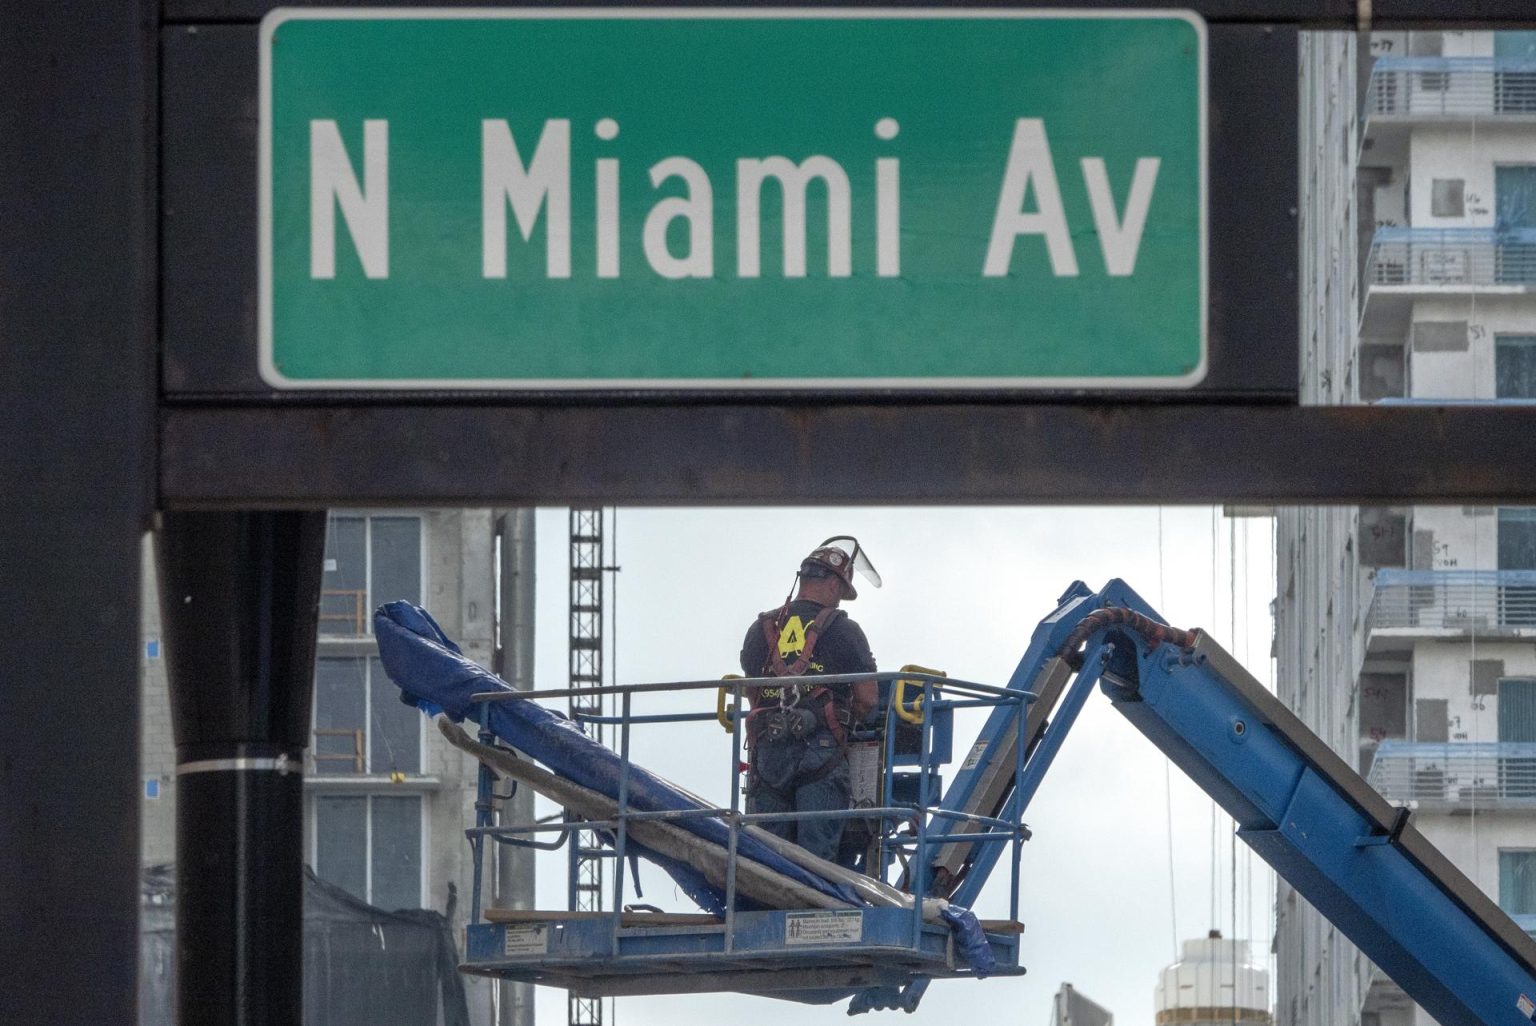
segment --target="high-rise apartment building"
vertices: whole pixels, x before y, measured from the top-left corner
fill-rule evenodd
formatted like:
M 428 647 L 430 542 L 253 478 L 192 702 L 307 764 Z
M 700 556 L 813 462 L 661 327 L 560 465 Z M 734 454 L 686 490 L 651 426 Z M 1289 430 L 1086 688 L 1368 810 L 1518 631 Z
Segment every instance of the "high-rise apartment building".
M 1516 402 L 1536 399 L 1536 32 L 1407 32 L 1374 34 L 1366 51 L 1350 37 L 1304 36 L 1302 66 L 1302 401 L 1317 403 L 1456 401 Z M 1394 803 L 1413 808 L 1417 826 L 1523 926 L 1536 927 L 1536 509 L 1420 506 L 1396 509 L 1282 510 L 1278 526 L 1277 650 L 1281 696 Z M 1278 897 L 1277 1020 L 1285 1026 L 1395 1026 L 1432 1021 L 1282 882 Z

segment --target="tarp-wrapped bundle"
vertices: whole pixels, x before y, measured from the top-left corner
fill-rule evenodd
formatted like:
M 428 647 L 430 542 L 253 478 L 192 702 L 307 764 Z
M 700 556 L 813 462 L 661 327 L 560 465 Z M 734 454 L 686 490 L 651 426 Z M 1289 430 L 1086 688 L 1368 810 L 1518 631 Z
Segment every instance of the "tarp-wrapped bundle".
M 444 729 L 451 741 L 587 819 L 613 819 L 625 767 L 618 754 L 586 735 L 570 718 L 528 699 L 486 703 L 486 726 L 497 737 L 527 758 L 476 744 L 456 728 Z M 374 613 L 375 634 L 384 668 L 408 701 L 429 715 L 444 714 L 454 721 L 481 716 L 474 694 L 513 690 L 497 676 L 466 657 L 425 611 L 407 602 L 391 602 Z M 737 909 L 911 907 L 912 898 L 883 883 L 827 862 L 751 825 L 737 832 Z M 667 821 L 630 821 L 626 849 L 658 865 L 704 910 L 720 916 L 725 910 L 724 862 L 730 841 L 728 824 L 717 815 L 698 815 Z M 623 783 L 629 812 L 705 810 L 712 806 L 685 790 L 631 763 Z M 950 926 L 957 946 L 979 976 L 991 969 L 992 953 L 973 913 L 934 899 L 924 900 L 924 919 Z M 549 772 L 528 764 L 528 758 L 540 762 Z

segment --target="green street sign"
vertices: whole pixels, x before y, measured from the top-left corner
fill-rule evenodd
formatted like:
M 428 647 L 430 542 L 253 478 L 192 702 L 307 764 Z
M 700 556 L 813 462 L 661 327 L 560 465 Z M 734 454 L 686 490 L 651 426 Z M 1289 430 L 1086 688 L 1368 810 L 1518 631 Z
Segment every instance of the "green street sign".
M 261 26 L 259 345 L 262 377 L 276 388 L 695 389 L 1171 388 L 1197 384 L 1206 370 L 1205 28 L 1198 16 L 1176 12 L 525 9 L 513 10 L 274 10 Z

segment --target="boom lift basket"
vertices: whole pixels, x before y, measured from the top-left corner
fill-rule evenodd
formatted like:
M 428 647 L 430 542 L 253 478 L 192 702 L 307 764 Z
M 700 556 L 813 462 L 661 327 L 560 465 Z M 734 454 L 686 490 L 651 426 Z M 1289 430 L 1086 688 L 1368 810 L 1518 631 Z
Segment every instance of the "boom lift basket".
M 949 756 L 954 708 L 1007 706 L 1021 713 L 1010 718 L 1022 728 L 1030 693 L 946 679 L 939 673 L 905 671 L 845 677 L 880 682 L 880 722 L 850 734 L 850 749 L 865 745 L 863 761 L 874 777 L 863 790 L 875 798 L 846 811 L 747 815 L 742 809 L 744 692 L 765 680 L 736 679 L 525 692 L 484 692 L 474 695 L 479 742 L 445 724 L 449 739 L 481 760 L 476 825 L 467 831 L 474 858 L 473 920 L 467 928 L 464 973 L 564 988 L 581 997 L 739 991 L 823 1004 L 865 992 L 881 995 L 869 1007 L 900 1004 L 899 992 L 918 980 L 1019 974 L 1018 863 L 1027 830 L 1014 821 L 942 810 L 940 766 Z M 575 696 L 617 695 L 619 715 L 575 717 L 618 728 L 619 798 L 604 817 L 565 816 L 561 821 L 493 825 L 497 778 L 504 773 L 543 773 L 498 744 L 489 722 L 493 704 Z M 764 907 L 742 894 L 735 851 L 745 831 L 770 821 L 815 817 L 842 818 L 869 829 L 859 863 L 894 894 L 898 886 L 908 896 L 907 907 Z M 717 721 L 730 729 L 730 806 L 657 812 L 636 810 L 628 800 L 632 730 L 641 725 Z M 612 866 L 609 912 L 481 909 L 486 843 L 552 848 L 594 832 L 611 842 L 596 852 Z M 719 915 L 621 906 L 637 833 L 658 822 L 669 824 L 709 817 L 725 824 L 728 839 L 723 907 Z M 955 928 L 933 915 L 940 902 L 910 900 L 910 894 L 931 894 L 928 865 L 939 846 L 961 838 L 968 846 L 1012 848 L 1008 919 L 978 922 L 988 955 L 980 972 L 955 940 Z M 633 714 L 637 696 L 721 690 L 715 712 Z M 842 677 L 772 678 L 773 684 L 842 682 Z

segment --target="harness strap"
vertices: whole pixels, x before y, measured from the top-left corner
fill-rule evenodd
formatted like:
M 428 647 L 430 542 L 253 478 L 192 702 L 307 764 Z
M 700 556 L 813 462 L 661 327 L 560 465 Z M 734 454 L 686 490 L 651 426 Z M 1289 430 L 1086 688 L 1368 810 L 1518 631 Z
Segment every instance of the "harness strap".
M 782 629 L 778 619 L 787 612 L 787 606 L 771 614 L 763 614 L 760 621 L 768 647 L 769 662 L 766 668 L 771 676 L 800 676 L 810 666 L 818 640 L 844 613 L 837 608 L 823 609 L 805 628 L 806 634 L 804 646 L 794 662 L 786 664 L 779 648 Z
M 759 621 L 767 647 L 768 660 L 764 668 L 765 675 L 777 677 L 802 676 L 810 666 L 818 640 L 845 612 L 835 608 L 824 608 L 805 628 L 805 645 L 793 663 L 786 663 L 779 649 L 782 627 L 780 620 L 789 611 L 787 606 L 760 614 Z M 837 741 L 840 748 L 845 747 L 847 726 L 839 718 L 834 697 L 826 686 L 811 687 L 805 697 L 811 701 L 822 700 L 822 720 Z M 747 718 L 749 744 L 756 741 L 756 732 L 753 721 L 759 713 L 769 711 L 770 707 L 759 706 L 749 712 Z M 783 707 L 785 689 L 781 686 L 778 705 Z M 755 702 L 761 689 L 753 688 Z M 798 689 L 801 685 L 789 685 Z

